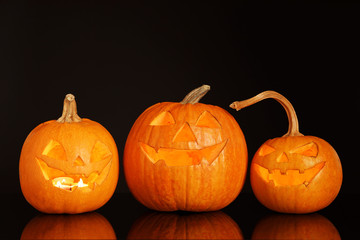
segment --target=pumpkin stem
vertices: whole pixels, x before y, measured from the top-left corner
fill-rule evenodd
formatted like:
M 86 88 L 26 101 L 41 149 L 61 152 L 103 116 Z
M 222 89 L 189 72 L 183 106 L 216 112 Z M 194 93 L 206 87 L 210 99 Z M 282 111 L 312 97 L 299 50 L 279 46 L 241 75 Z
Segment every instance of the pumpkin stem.
M 64 102 L 62 116 L 56 121 L 62 123 L 66 122 L 68 123 L 77 122 L 81 122 L 81 118 L 78 116 L 77 112 L 77 108 L 75 98 L 75 96 L 71 94 L 67 94 L 65 97 Z
M 194 104 L 199 102 L 201 98 L 205 96 L 206 93 L 210 90 L 210 86 L 208 85 L 203 85 L 200 87 L 195 89 L 186 95 L 184 99 L 180 102 L 183 104 L 188 104 L 186 103 Z
M 253 97 L 246 100 L 233 102 L 230 106 L 232 108 L 237 110 L 237 111 L 243 108 L 247 107 L 265 99 L 272 98 L 279 102 L 282 105 L 286 112 L 289 122 L 288 132 L 283 136 L 302 136 L 304 135 L 299 132 L 299 126 L 297 116 L 295 110 L 290 102 L 282 95 L 274 91 L 265 91 Z

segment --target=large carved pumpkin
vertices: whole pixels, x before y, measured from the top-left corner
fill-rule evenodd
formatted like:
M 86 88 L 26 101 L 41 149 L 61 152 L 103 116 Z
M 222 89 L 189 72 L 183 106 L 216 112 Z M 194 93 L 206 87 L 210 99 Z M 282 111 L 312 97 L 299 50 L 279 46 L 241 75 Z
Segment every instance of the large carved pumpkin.
M 222 212 L 209 212 L 207 213 L 200 213 L 180 215 L 173 213 L 151 213 L 141 217 L 134 222 L 127 236 L 127 239 L 185 239 L 243 239 L 242 231 L 234 220 L 226 214 Z
M 223 208 L 235 199 L 243 186 L 247 165 L 247 150 L 243 133 L 235 120 L 229 113 L 220 107 L 198 103 L 199 99 L 209 90 L 209 86 L 204 85 L 188 94 L 181 103 L 167 102 L 159 103 L 152 106 L 139 116 L 132 128 L 127 139 L 124 154 L 124 166 L 126 181 L 133 195 L 143 204 L 152 209 L 164 211 L 184 210 L 191 211 L 211 211 Z
M 32 239 L 80 239 L 116 239 L 116 234 L 111 224 L 105 217 L 98 213 L 93 212 L 91 213 L 73 215 L 39 215 L 32 219 L 24 228 L 21 236 L 21 240 Z
M 63 116 L 57 120 L 48 121 L 39 125 L 29 134 L 24 143 L 21 153 L 19 167 L 20 182 L 22 191 L 27 201 L 38 210 L 47 213 L 80 213 L 94 210 L 102 206 L 110 199 L 117 185 L 119 166 L 116 144 L 108 131 L 98 123 L 87 119 L 82 119 L 77 115 L 74 95 L 69 94 L 65 97 Z
M 230 106 L 238 110 L 253 104 L 267 98 L 273 98 L 280 102 L 285 109 L 289 120 L 289 128 L 287 133 L 282 137 L 271 139 L 265 142 L 254 155 L 251 165 L 250 172 L 251 185 L 254 193 L 257 198 L 262 204 L 271 209 L 276 211 L 288 213 L 307 213 L 319 210 L 329 205 L 336 197 L 340 189 L 342 182 L 342 169 L 339 157 L 331 145 L 324 140 L 314 136 L 304 136 L 299 132 L 297 116 L 294 109 L 289 101 L 281 95 L 272 91 L 266 91 L 250 99 L 239 102 L 235 102 Z

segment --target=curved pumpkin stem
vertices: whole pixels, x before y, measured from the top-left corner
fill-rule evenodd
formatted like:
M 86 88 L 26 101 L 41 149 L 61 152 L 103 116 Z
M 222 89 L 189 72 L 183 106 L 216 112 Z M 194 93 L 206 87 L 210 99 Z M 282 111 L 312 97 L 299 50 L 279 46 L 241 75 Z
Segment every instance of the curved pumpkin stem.
M 279 102 L 282 105 L 286 112 L 289 122 L 288 132 L 283 136 L 302 136 L 304 135 L 299 132 L 299 126 L 297 116 L 295 110 L 290 102 L 282 95 L 274 91 L 265 91 L 251 98 L 246 100 L 233 102 L 230 106 L 232 108 L 237 110 L 237 111 L 243 108 L 247 107 L 265 99 L 272 98 Z
M 183 104 L 188 104 L 186 103 L 194 104 L 199 102 L 201 98 L 205 96 L 206 93 L 210 90 L 210 86 L 208 85 L 203 85 L 200 87 L 195 89 L 186 95 L 184 99 L 180 102 Z
M 67 94 L 65 97 L 64 102 L 62 116 L 56 121 L 61 123 L 68 122 L 66 123 L 77 122 L 81 122 L 82 119 L 78 116 L 77 112 L 77 108 L 75 98 L 75 96 L 71 94 Z

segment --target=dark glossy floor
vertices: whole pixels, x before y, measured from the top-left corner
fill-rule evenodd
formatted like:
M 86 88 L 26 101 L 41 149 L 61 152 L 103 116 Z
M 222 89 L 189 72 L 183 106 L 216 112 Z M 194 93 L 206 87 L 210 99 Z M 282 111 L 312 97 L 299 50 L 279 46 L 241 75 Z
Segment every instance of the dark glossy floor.
M 273 239 L 273 236 L 279 236 L 284 238 L 307 239 L 311 237 L 317 239 L 352 239 L 359 223 L 358 217 L 359 211 L 357 205 L 360 201 L 360 195 L 340 195 L 329 207 L 314 214 L 298 215 L 279 214 L 268 210 L 258 203 L 251 193 L 243 193 L 231 204 L 221 211 L 206 213 L 189 213 L 185 212 L 163 213 L 152 211 L 139 204 L 130 194 L 123 194 L 115 193 L 112 199 L 104 206 L 95 213 L 89 213 L 77 215 L 52 215 L 42 214 L 30 206 L 21 195 L 2 195 L 3 217 L 3 223 L 0 235 L 2 239 L 23 239 L 40 233 L 50 239 L 56 236 L 63 236 L 75 239 L 85 231 L 92 237 L 99 238 L 103 237 L 108 238 L 126 239 L 137 238 L 143 239 L 156 238 L 175 239 L 198 238 L 202 237 L 206 239 L 235 239 L 239 238 L 252 239 Z M 48 230 L 45 234 L 44 227 Z

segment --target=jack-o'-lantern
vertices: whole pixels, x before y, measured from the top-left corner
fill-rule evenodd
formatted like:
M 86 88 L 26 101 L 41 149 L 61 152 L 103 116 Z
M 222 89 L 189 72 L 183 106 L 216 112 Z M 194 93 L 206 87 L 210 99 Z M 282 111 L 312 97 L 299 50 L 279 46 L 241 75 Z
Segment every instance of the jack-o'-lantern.
M 22 191 L 27 201 L 38 210 L 47 213 L 80 213 L 94 210 L 102 206 L 110 199 L 117 185 L 119 166 L 116 144 L 108 131 L 98 123 L 85 118 L 81 119 L 77 114 L 74 95 L 69 94 L 65 97 L 63 115 L 58 119 L 45 122 L 36 127 L 28 136 L 24 143 L 21 153 L 19 167 L 20 182 Z
M 205 85 L 188 94 L 181 103 L 166 102 L 155 104 L 142 113 L 134 124 L 127 139 L 124 154 L 124 170 L 127 183 L 132 193 L 136 199 L 149 208 L 162 211 L 184 210 L 189 211 L 213 211 L 223 208 L 235 199 L 243 186 L 247 165 L 247 150 L 243 133 L 234 118 L 226 111 L 220 107 L 197 103 L 209 90 L 209 86 Z
M 226 214 L 222 212 L 209 212 L 205 213 L 197 213 L 181 215 L 173 213 L 150 213 L 137 219 L 133 224 L 127 236 L 127 239 L 243 239 L 242 231 L 234 220 Z
M 251 165 L 250 172 L 251 185 L 254 193 L 257 198 L 262 204 L 271 209 L 279 212 L 292 213 L 307 213 L 316 211 L 326 207 L 335 199 L 341 187 L 342 181 L 342 169 L 339 157 L 331 145 L 322 139 L 312 136 L 304 136 L 299 131 L 297 116 L 294 109 L 289 101 L 284 97 L 278 93 L 273 91 L 266 91 L 250 99 L 231 104 L 230 107 L 239 110 L 267 98 L 274 98 L 285 108 L 289 121 L 289 128 L 287 133 L 282 137 L 271 139 L 265 142 L 254 155 Z
M 330 239 L 335 240 L 340 240 L 341 238 L 339 233 L 335 226 L 326 218 L 318 214 L 300 215 L 292 215 L 286 214 L 282 215 L 278 214 L 265 217 L 259 221 L 254 229 L 251 239 L 255 240 L 257 239 L 261 240 L 266 239 L 305 239 L 328 240 Z
M 105 217 L 98 213 L 93 212 L 91 213 L 73 215 L 39 215 L 32 219 L 24 228 L 20 240 L 33 239 L 89 239 L 116 239 L 116 234 L 111 224 Z

